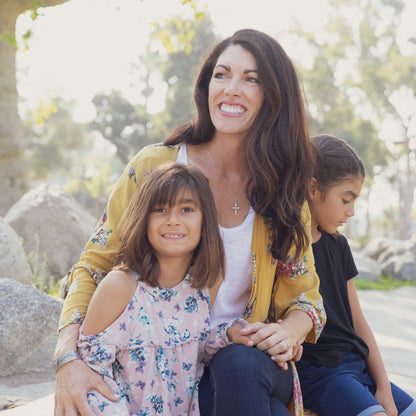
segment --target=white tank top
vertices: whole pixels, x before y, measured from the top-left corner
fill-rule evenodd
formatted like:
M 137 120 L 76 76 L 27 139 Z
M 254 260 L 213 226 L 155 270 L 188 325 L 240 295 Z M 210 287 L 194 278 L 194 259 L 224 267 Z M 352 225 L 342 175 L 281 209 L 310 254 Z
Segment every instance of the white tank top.
M 220 324 L 242 316 L 248 302 L 252 290 L 251 257 L 251 251 L 252 233 L 255 215 L 254 210 L 250 207 L 249 211 L 242 224 L 231 228 L 219 227 L 221 236 L 223 240 L 226 257 L 226 271 L 224 281 L 220 287 L 214 304 L 210 314 L 212 328 Z M 186 149 L 186 145 L 181 145 L 178 153 L 177 162 L 188 165 L 188 161 Z

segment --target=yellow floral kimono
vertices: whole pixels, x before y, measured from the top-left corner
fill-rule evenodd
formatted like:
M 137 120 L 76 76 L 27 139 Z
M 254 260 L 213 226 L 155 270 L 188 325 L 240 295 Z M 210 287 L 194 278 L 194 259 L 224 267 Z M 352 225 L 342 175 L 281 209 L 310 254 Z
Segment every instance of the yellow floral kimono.
M 319 291 L 319 280 L 315 270 L 312 247 L 305 253 L 301 262 L 294 262 L 293 257 L 294 246 L 284 262 L 273 260 L 270 250 L 271 242 L 271 231 L 265 218 L 256 215 L 253 227 L 251 263 L 252 267 L 252 293 L 242 318 L 252 322 L 282 319 L 292 310 L 299 309 L 308 314 L 315 325 L 307 337 L 307 342 L 315 342 L 323 328 L 326 317 Z M 115 231 L 131 197 L 145 176 L 162 164 L 177 160 L 178 146 L 151 145 L 144 148 L 131 161 L 114 187 L 106 209 L 92 236 L 82 253 L 79 261 L 68 274 L 67 292 L 59 327 L 82 322 L 92 295 L 99 283 L 111 269 L 118 245 Z M 295 365 L 291 363 L 294 376 L 294 399 L 290 410 L 294 416 L 303 416 L 303 411 L 300 387 Z M 303 211 L 305 223 L 310 224 L 310 214 L 306 203 Z

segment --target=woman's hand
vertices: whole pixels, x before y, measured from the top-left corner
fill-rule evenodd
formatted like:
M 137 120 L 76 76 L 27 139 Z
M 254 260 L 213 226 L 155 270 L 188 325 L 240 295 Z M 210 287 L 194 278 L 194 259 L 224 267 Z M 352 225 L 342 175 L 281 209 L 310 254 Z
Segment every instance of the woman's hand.
M 110 400 L 117 401 L 118 397 L 102 379 L 99 375 L 92 370 L 80 359 L 76 359 L 65 364 L 57 370 L 56 376 L 55 397 L 55 403 L 54 416 L 88 416 L 93 415 L 87 401 L 87 392 L 92 389 L 95 389 Z M 77 342 L 80 324 L 71 324 L 61 329 L 58 336 L 58 340 L 55 355 L 56 358 L 69 351 L 77 349 Z
M 267 352 L 276 363 L 284 369 L 288 369 L 287 361 L 295 357 L 298 350 L 296 346 L 297 340 L 290 336 L 290 335 L 286 329 L 282 327 L 281 322 L 265 324 L 266 323 L 257 322 L 248 325 L 241 330 L 241 335 L 248 336 L 255 346 L 260 350 Z
M 91 369 L 82 360 L 78 359 L 66 364 L 59 368 L 56 375 L 55 400 L 55 407 L 54 416 L 93 416 L 87 401 L 87 392 L 93 389 L 97 391 L 110 400 L 115 401 L 119 398 L 103 380 L 100 376 Z

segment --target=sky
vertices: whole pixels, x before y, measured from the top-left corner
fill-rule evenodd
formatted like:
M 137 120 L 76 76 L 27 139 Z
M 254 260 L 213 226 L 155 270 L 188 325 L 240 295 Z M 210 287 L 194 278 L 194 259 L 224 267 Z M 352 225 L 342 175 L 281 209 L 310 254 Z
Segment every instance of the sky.
M 41 100 L 45 102 L 50 96 L 57 95 L 79 102 L 78 112 L 74 116 L 80 120 L 87 119 L 93 115 L 93 106 L 89 103 L 97 91 L 116 89 L 131 93 L 131 65 L 143 50 L 152 27 L 150 23 L 160 21 L 178 12 L 186 15 L 187 11 L 180 4 L 180 0 L 71 0 L 63 5 L 41 9 L 41 13 L 35 21 L 24 15 L 18 18 L 16 31 L 18 35 L 29 29 L 33 32 L 29 42 L 29 48 L 19 51 L 17 55 L 17 79 L 18 91 L 29 107 L 35 108 Z M 295 46 L 286 42 L 285 36 L 295 16 L 304 28 L 318 31 L 326 21 L 327 0 L 257 0 L 253 1 L 239 0 L 198 0 L 201 7 L 206 7 L 212 18 L 216 32 L 224 37 L 243 27 L 250 27 L 262 30 L 277 38 L 290 56 L 301 53 Z M 416 1 L 407 0 L 409 6 L 403 24 L 405 34 L 410 34 L 411 16 L 416 16 Z M 152 104 L 153 111 L 157 111 L 160 98 L 156 95 Z

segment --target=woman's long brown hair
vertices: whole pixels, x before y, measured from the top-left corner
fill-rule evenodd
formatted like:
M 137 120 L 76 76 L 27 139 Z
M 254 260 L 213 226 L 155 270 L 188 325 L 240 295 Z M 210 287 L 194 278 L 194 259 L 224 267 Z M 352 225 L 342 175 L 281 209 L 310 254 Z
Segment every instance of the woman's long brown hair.
M 204 62 L 197 78 L 194 93 L 197 113 L 193 120 L 179 127 L 164 143 L 168 145 L 183 143 L 200 144 L 212 140 L 215 129 L 210 117 L 208 103 L 208 90 L 213 71 L 219 57 L 229 45 L 239 45 L 251 53 L 256 60 L 259 77 L 264 93 L 264 102 L 248 134 L 247 141 L 247 156 L 249 168 L 249 181 L 247 189 L 247 196 L 256 213 L 268 218 L 273 234 L 271 252 L 274 258 L 285 261 L 292 243 L 296 246 L 295 258 L 300 259 L 309 244 L 308 234 L 302 221 L 301 214 L 302 208 L 307 196 L 308 184 L 313 172 L 314 162 L 312 147 L 308 133 L 303 101 L 298 78 L 292 62 L 278 42 L 263 32 L 251 29 L 241 29 L 215 46 Z

